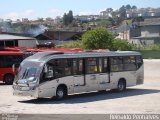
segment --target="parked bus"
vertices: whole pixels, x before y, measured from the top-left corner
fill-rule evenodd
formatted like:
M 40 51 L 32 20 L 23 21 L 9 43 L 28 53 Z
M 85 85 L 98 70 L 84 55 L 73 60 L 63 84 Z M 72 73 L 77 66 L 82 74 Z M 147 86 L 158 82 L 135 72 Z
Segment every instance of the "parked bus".
M 52 97 L 56 96 L 57 99 L 61 99 L 65 97 L 69 94 L 80 93 L 85 92 L 96 91 L 100 91 L 108 89 L 115 89 L 120 92 L 124 91 L 128 87 L 143 84 L 144 75 L 143 62 L 142 56 L 139 52 L 131 51 L 117 51 L 115 52 L 85 52 L 77 53 L 49 52 L 45 52 L 37 53 L 29 57 L 22 62 L 19 67 L 17 76 L 17 80 L 14 81 L 13 86 L 13 94 L 23 96 L 31 96 L 37 98 L 48 97 Z
M 2 81 L 6 83 L 7 84 L 13 84 L 15 74 L 16 70 L 18 67 L 18 66 L 23 59 L 31 55 L 28 53 L 21 52 L 9 51 L 0 51 L 0 81 Z M 12 68 L 13 64 L 15 64 L 15 69 Z

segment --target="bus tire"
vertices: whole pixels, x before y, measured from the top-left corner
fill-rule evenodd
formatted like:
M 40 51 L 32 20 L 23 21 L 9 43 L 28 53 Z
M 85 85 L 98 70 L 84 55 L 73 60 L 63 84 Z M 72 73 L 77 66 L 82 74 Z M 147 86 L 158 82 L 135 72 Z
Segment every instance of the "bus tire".
M 117 92 L 122 92 L 126 90 L 126 80 L 124 79 L 120 79 L 117 85 L 117 90 L 116 88 Z
M 63 86 L 59 86 L 56 91 L 56 99 L 59 100 L 60 100 L 66 97 L 67 95 L 67 88 L 66 87 L 62 85 Z
M 14 80 L 14 75 L 10 74 L 6 74 L 4 77 L 4 81 L 6 85 L 12 85 Z

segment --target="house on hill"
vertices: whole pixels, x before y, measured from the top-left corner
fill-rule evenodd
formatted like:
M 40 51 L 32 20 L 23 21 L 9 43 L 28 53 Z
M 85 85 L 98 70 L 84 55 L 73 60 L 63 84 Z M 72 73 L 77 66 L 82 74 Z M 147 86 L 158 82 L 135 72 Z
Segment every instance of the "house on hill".
M 131 39 L 130 41 L 135 44 L 147 45 L 150 44 L 160 44 L 160 22 L 151 22 L 149 23 L 141 23 L 139 27 L 140 27 L 141 33 L 141 35 L 140 36 L 131 38 Z

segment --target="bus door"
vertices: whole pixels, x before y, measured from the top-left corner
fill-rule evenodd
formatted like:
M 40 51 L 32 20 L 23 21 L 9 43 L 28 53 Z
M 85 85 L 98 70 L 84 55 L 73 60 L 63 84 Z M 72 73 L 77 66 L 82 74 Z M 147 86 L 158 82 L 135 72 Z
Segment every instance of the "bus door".
M 109 77 L 108 62 L 108 58 L 99 58 L 99 90 L 104 90 L 108 88 L 109 84 Z
M 87 91 L 93 91 L 98 90 L 98 85 L 99 87 L 98 82 L 99 78 L 98 67 L 98 60 L 97 62 L 98 58 L 86 58 L 85 63 L 85 76 L 87 88 Z
M 84 64 L 84 60 L 82 59 L 73 59 L 73 69 L 74 83 L 73 82 L 74 86 L 73 84 L 74 88 L 74 93 L 85 92 L 86 92 L 87 89 L 86 88 L 85 78 L 84 74 L 85 72 L 84 67 L 85 69 Z

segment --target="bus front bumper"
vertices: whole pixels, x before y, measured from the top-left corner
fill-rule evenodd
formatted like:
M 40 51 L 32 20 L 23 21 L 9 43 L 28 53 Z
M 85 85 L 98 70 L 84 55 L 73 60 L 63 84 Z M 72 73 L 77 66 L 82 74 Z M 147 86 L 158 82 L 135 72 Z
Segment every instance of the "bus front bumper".
M 36 98 L 38 98 L 38 94 L 36 93 L 38 93 L 36 89 L 34 90 L 30 90 L 29 87 L 23 87 L 17 86 L 13 86 L 13 95 L 18 96 L 28 96 Z

